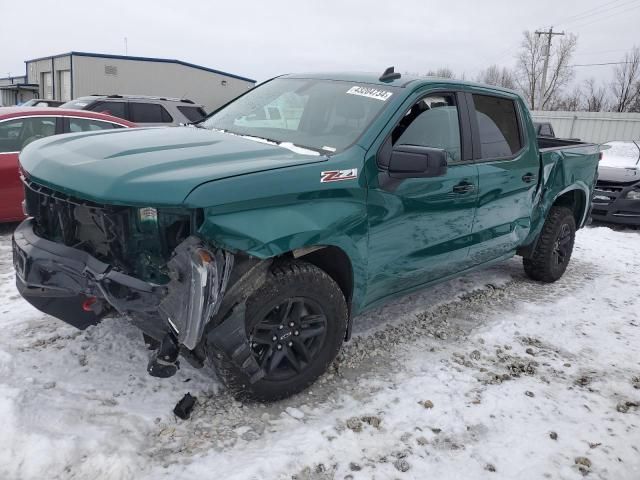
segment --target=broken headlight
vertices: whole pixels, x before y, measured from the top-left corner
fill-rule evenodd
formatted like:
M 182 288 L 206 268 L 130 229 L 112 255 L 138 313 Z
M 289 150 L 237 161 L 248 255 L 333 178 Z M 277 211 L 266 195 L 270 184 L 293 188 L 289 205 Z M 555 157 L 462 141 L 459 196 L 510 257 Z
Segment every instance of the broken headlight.
M 175 331 L 179 342 L 190 349 L 194 349 L 201 338 L 205 325 L 217 312 L 225 290 L 233 263 L 233 256 L 228 252 L 219 249 L 212 251 L 204 246 L 199 238 L 191 235 L 175 249 L 173 257 L 168 263 L 171 280 L 167 286 L 169 291 L 159 307 L 159 312 L 170 324 Z

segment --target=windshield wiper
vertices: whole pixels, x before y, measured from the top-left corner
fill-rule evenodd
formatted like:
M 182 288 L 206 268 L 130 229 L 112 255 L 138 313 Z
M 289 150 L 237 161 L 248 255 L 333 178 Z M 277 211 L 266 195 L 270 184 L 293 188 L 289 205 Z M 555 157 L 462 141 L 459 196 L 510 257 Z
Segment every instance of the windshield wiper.
M 300 149 L 304 149 L 315 152 L 322 155 L 327 155 L 326 151 L 318 148 L 305 146 L 296 144 L 292 142 L 284 140 L 276 140 L 271 138 L 255 135 L 233 132 L 228 130 L 212 127 L 211 130 L 236 136 L 253 139 L 266 143 L 271 144 L 278 146 L 283 146 L 283 148 L 287 148 L 288 146 L 292 146 Z M 206 128 L 205 126 L 200 128 Z

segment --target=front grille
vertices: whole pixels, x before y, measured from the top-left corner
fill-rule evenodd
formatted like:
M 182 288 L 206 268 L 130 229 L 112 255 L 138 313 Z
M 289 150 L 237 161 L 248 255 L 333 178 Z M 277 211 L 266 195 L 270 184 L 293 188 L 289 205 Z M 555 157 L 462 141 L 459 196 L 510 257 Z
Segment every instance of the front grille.
M 40 185 L 24 178 L 26 210 L 35 220 L 35 233 L 43 238 L 85 251 L 102 260 L 107 261 L 127 271 L 132 267 L 125 257 L 132 209 L 127 207 L 105 205 L 76 198 Z
M 606 205 L 616 200 L 625 187 L 622 185 L 604 181 L 598 180 L 595 187 L 593 195 L 593 203 L 596 204 Z
M 138 207 L 102 204 L 77 198 L 43 186 L 32 181 L 23 175 L 23 180 L 25 187 L 25 203 L 28 214 L 34 218 L 34 229 L 37 236 L 84 251 L 123 272 L 152 282 L 161 283 L 168 282 L 166 264 L 177 245 L 193 234 L 202 221 L 202 211 L 177 208 L 158 209 L 156 221 L 149 223 L 141 221 Z

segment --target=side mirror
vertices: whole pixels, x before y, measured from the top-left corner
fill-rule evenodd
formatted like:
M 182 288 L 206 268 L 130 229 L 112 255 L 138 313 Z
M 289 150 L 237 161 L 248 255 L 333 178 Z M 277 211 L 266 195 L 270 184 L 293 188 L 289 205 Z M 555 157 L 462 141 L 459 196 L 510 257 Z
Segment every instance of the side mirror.
M 396 145 L 391 151 L 388 166 L 388 172 L 390 177 L 398 179 L 436 177 L 445 175 L 447 171 L 447 159 L 446 152 L 442 149 L 428 147 L 408 145 Z

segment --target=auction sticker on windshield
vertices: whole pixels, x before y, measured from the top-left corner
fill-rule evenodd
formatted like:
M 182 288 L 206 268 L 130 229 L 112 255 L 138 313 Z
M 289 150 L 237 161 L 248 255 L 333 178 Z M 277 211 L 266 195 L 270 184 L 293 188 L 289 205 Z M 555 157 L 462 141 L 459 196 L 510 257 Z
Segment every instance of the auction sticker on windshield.
M 355 95 L 362 96 L 378 100 L 385 101 L 392 96 L 392 92 L 380 89 L 372 88 L 371 87 L 353 86 L 345 93 Z

